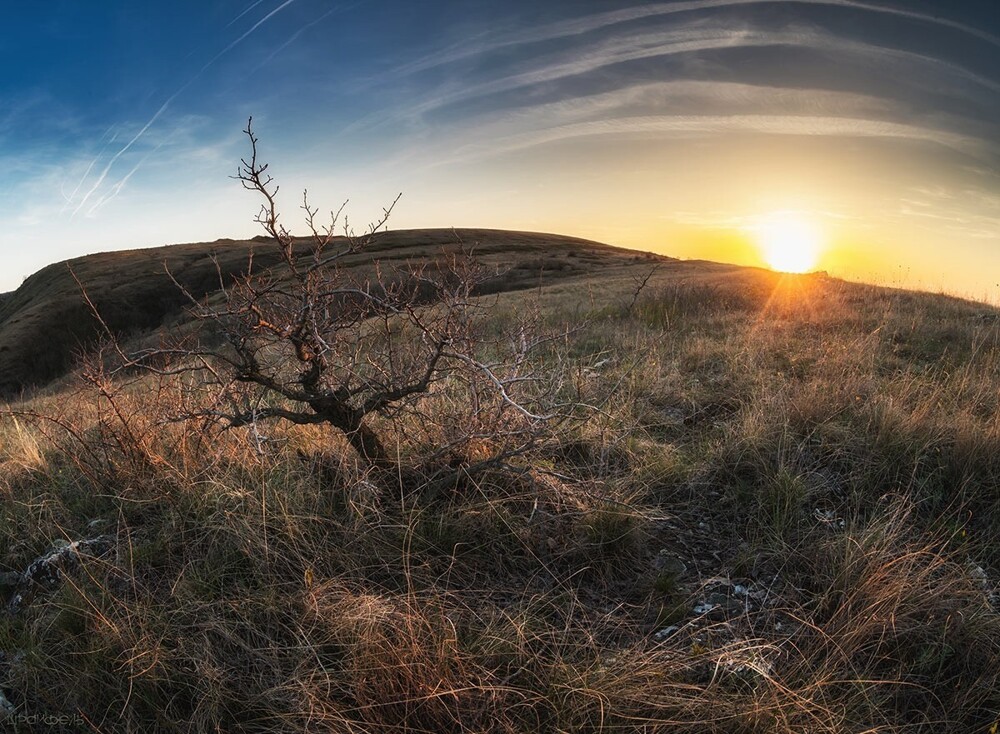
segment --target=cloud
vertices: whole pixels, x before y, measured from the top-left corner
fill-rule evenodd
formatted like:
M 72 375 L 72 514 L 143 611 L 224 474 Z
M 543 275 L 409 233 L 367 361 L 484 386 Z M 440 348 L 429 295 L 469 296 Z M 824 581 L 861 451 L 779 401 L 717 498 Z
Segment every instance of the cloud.
M 963 237 L 1000 242 L 1000 193 L 976 187 L 948 188 L 939 185 L 935 186 L 914 186 L 900 196 L 896 220 L 900 222 L 918 220 L 938 224 L 945 231 Z
M 948 117 L 935 121 L 930 127 L 954 127 L 975 137 L 992 136 L 1000 106 L 1000 83 L 941 57 L 842 36 L 812 25 L 789 26 L 779 30 L 757 28 L 731 18 L 703 17 L 655 30 L 619 28 L 608 34 L 553 50 L 545 43 L 498 67 L 480 66 L 452 77 L 446 86 L 434 89 L 425 85 L 417 98 L 397 98 L 394 108 L 373 111 L 349 124 L 342 133 L 385 131 L 394 124 L 405 123 L 409 133 L 433 137 L 437 130 L 482 123 L 478 115 L 504 116 L 515 110 L 527 109 L 526 117 L 545 100 L 563 100 L 572 105 L 581 100 L 593 101 L 588 89 L 630 84 L 641 67 L 623 66 L 628 63 L 681 59 L 664 72 L 675 76 L 695 73 L 699 80 L 716 76 L 739 78 L 760 70 L 749 53 L 762 53 L 766 49 L 796 49 L 822 67 L 852 68 L 853 74 L 841 74 L 831 83 L 841 88 L 846 79 L 856 94 L 883 97 L 885 106 L 894 106 L 898 114 L 910 116 L 940 109 L 942 96 L 959 101 Z M 605 27 L 631 13 L 672 13 L 683 7 L 703 9 L 736 4 L 754 4 L 761 0 L 707 0 L 672 4 L 669 9 L 640 7 L 559 23 L 560 34 Z M 788 73 L 772 68 L 767 71 L 769 85 L 777 89 L 784 83 L 790 89 L 812 83 L 806 93 L 823 99 L 822 78 L 796 78 L 793 66 Z M 523 31 L 520 39 L 549 39 L 556 30 L 546 28 Z M 850 2 L 803 2 L 807 5 L 841 5 L 868 9 L 867 4 Z M 916 13 L 917 18 L 947 26 L 953 22 Z M 910 17 L 912 12 L 881 8 L 879 12 Z M 718 57 L 719 51 L 746 52 L 738 57 Z M 702 114 L 718 112 L 713 107 Z M 648 114 L 639 109 L 631 114 Z
M 656 134 L 665 136 L 734 133 L 775 135 L 880 138 L 937 145 L 977 158 L 996 156 L 999 149 L 996 143 L 954 133 L 897 122 L 847 117 L 785 116 L 755 114 L 751 115 L 720 115 L 646 116 L 608 119 L 568 124 L 511 136 L 505 139 L 491 139 L 487 145 L 467 146 L 452 161 L 490 157 L 513 151 L 550 143 L 595 136 L 631 136 L 643 134 Z
M 776 31 L 739 27 L 705 20 L 659 31 L 633 31 L 533 59 L 513 74 L 475 80 L 437 95 L 425 95 L 418 104 L 407 104 L 399 114 L 416 119 L 447 107 L 449 112 L 410 130 L 422 132 L 426 141 L 424 153 L 433 167 L 483 158 L 570 139 L 595 136 L 660 135 L 666 138 L 696 135 L 754 134 L 850 138 L 874 138 L 938 146 L 994 167 L 998 158 L 995 118 L 984 113 L 983 105 L 996 106 L 1000 83 L 933 56 L 833 35 L 818 28 L 799 26 Z M 809 78 L 785 80 L 771 69 L 772 84 L 756 84 L 700 78 L 708 75 L 728 75 L 730 70 L 719 60 L 699 72 L 699 78 L 637 83 L 634 68 L 610 68 L 623 62 L 726 49 L 758 49 L 768 47 L 795 47 L 822 55 L 821 64 L 853 65 L 859 72 L 845 90 L 798 86 Z M 962 99 L 964 104 L 941 109 L 941 95 Z M 742 55 L 738 63 L 753 67 L 753 57 Z M 595 86 L 612 89 L 606 92 L 586 93 Z M 480 98 L 487 104 L 456 106 Z
M 530 70 L 487 81 L 472 83 L 425 101 L 410 111 L 422 114 L 462 101 L 493 95 L 600 71 L 625 62 L 726 49 L 745 49 L 786 46 L 824 52 L 832 55 L 861 57 L 874 64 L 890 63 L 907 72 L 916 67 L 932 70 L 994 92 L 1000 91 L 1000 83 L 938 58 L 885 46 L 842 38 L 817 30 L 804 28 L 778 32 L 721 26 L 711 27 L 697 26 L 611 38 L 582 50 L 574 49 L 559 59 L 539 63 Z
M 731 114 L 761 113 L 791 115 L 865 117 L 871 119 L 889 119 L 901 113 L 891 101 L 880 97 L 851 92 L 790 88 L 722 81 L 679 80 L 674 81 L 638 83 L 594 95 L 577 96 L 552 102 L 516 108 L 500 113 L 490 112 L 470 121 L 470 126 L 484 137 L 502 137 L 527 129 L 548 128 L 572 123 L 622 117 L 715 112 Z
M 454 46 L 397 68 L 396 73 L 414 73 L 481 55 L 512 46 L 538 43 L 587 33 L 631 21 L 737 6 L 790 4 L 838 7 L 905 18 L 960 32 L 999 47 L 1000 38 L 982 30 L 953 20 L 911 10 L 852 0 L 689 0 L 680 2 L 648 4 L 576 18 L 516 32 L 505 38 L 476 45 L 463 44 Z

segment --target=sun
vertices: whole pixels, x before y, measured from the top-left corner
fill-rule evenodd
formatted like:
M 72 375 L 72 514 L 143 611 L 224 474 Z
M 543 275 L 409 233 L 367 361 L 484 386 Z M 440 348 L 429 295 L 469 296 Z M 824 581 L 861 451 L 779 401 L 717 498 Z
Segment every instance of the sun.
M 783 211 L 768 214 L 759 218 L 750 229 L 756 240 L 765 261 L 772 270 L 790 273 L 804 273 L 816 268 L 822 246 L 822 237 L 819 230 L 798 212 Z

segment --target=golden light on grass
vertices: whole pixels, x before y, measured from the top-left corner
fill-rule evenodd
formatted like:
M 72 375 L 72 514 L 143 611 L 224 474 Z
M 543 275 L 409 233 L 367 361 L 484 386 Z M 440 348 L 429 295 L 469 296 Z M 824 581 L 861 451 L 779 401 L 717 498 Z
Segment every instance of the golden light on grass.
M 799 213 L 787 211 L 779 211 L 762 216 L 752 225 L 751 230 L 764 260 L 772 270 L 791 273 L 805 273 L 816 267 L 822 247 L 823 238 L 818 228 Z

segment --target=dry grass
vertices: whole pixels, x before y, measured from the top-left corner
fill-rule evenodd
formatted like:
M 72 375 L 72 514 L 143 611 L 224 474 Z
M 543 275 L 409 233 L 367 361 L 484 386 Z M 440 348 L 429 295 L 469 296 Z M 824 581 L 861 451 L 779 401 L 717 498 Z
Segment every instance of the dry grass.
M 78 716 L 87 731 L 582 732 L 990 732 L 1000 710 L 1000 621 L 996 597 L 1000 566 L 1000 317 L 986 306 L 823 280 L 677 263 L 658 274 L 631 310 L 632 275 L 598 283 L 600 298 L 583 288 L 541 290 L 536 297 L 548 319 L 587 322 L 564 346 L 573 377 L 563 388 L 576 399 L 599 407 L 585 424 L 540 444 L 513 464 L 425 492 L 426 460 L 463 407 L 442 394 L 427 402 L 427 421 L 382 426 L 397 439 L 405 470 L 389 487 L 367 476 L 338 437 L 318 427 L 217 431 L 162 420 L 196 387 L 138 377 L 126 384 L 85 385 L 16 405 L 0 430 L 0 561 L 20 572 L 56 542 L 111 534 L 115 550 L 65 569 L 62 581 L 0 618 L 0 688 L 19 713 Z M 467 462 L 496 449 L 485 439 L 464 449 Z M 499 295 L 498 327 L 512 297 Z

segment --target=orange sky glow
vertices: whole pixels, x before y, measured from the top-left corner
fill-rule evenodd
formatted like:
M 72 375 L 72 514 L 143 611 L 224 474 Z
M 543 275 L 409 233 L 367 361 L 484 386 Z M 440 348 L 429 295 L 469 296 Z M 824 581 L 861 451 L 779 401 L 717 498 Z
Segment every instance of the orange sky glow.
M 242 131 L 250 114 L 281 193 L 284 222 L 295 232 L 303 188 L 323 211 L 350 199 L 349 219 L 360 227 L 402 192 L 389 227 L 488 227 L 568 234 L 678 257 L 780 267 L 754 227 L 776 212 L 791 213 L 822 245 L 811 267 L 845 278 L 1000 302 L 1000 19 L 993 0 L 620 0 L 356 2 L 339 4 L 318 0 L 198 3 L 182 0 L 175 4 L 67 6 L 57 15 L 26 3 L 8 21 L 24 31 L 8 40 L 7 110 L 0 124 L 4 193 L 0 214 L 0 292 L 49 263 L 91 252 L 255 235 L 256 202 L 229 178 L 247 149 Z M 794 235 L 782 235 L 785 267 L 807 267 L 793 257 Z

